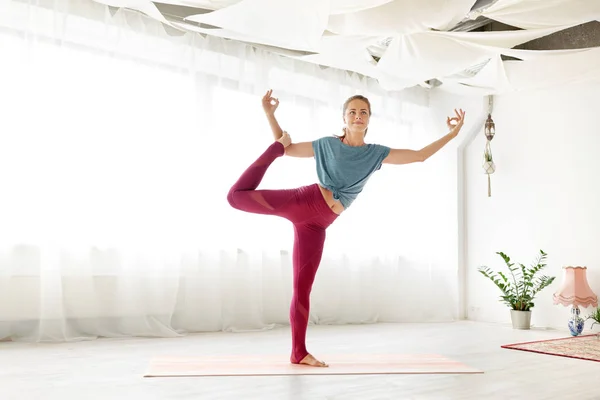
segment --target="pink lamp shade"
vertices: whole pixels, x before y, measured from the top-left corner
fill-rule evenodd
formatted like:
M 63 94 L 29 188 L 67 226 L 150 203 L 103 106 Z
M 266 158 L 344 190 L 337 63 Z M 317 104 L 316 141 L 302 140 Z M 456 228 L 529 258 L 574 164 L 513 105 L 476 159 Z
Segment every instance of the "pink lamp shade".
M 597 296 L 591 289 L 586 278 L 587 267 L 575 267 L 569 266 L 563 268 L 564 271 L 562 284 L 558 291 L 553 295 L 554 304 L 561 304 L 565 306 L 571 305 L 585 307 L 591 306 L 598 307 Z

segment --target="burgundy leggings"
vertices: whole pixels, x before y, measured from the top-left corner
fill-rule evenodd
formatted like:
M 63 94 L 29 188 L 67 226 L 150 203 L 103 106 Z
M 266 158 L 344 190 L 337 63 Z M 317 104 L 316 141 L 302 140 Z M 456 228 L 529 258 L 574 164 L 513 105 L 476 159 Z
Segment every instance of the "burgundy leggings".
M 276 140 L 241 176 L 229 191 L 227 198 L 231 206 L 239 210 L 253 213 L 279 216 L 287 219 L 293 223 L 295 235 L 293 253 L 293 295 L 290 308 L 290 319 L 292 334 L 292 351 L 290 361 L 298 364 L 308 353 L 305 342 L 310 306 L 310 294 L 314 279 L 321 260 L 327 228 L 338 216 L 329 207 L 323 198 L 318 185 L 315 184 L 294 189 L 274 190 L 256 190 L 268 168 L 274 160 L 284 154 L 284 146 Z

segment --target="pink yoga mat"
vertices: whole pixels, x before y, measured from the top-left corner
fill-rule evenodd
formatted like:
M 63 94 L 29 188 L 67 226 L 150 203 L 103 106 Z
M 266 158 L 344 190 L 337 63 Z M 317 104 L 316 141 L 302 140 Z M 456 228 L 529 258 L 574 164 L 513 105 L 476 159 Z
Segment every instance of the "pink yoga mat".
M 253 356 L 249 355 L 229 356 L 199 356 L 159 357 L 151 361 L 146 377 L 225 376 L 301 375 L 335 375 L 358 374 L 476 374 L 482 371 L 439 355 L 410 355 L 404 354 L 388 355 L 358 354 L 356 355 L 337 355 L 323 356 L 322 360 L 330 365 L 326 368 L 321 368 L 290 364 L 286 356 Z

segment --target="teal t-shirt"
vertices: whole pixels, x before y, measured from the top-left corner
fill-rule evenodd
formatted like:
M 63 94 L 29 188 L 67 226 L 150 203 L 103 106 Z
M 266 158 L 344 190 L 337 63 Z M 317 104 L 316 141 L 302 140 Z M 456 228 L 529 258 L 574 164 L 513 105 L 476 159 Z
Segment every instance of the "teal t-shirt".
M 312 142 L 313 149 L 316 162 L 317 175 L 321 185 L 332 192 L 334 199 L 339 200 L 345 208 L 349 207 L 363 189 L 368 180 L 373 173 L 381 168 L 383 160 L 387 157 L 390 151 L 389 147 L 376 144 L 366 144 L 362 146 L 349 146 L 336 137 L 324 137 Z

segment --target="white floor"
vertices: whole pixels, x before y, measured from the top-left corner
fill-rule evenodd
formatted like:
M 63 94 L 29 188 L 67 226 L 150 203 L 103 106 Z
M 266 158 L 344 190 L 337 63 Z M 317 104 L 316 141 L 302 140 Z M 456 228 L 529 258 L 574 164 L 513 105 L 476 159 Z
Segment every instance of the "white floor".
M 217 354 L 281 354 L 288 357 L 289 333 L 286 328 L 266 332 L 197 334 L 175 339 L 103 339 L 87 342 L 55 344 L 0 343 L 0 400 L 91 399 L 320 399 L 532 399 L 600 399 L 600 391 L 593 381 L 600 377 L 600 363 L 531 353 L 499 348 L 503 344 L 568 336 L 568 332 L 543 330 L 517 331 L 508 326 L 465 321 L 448 324 L 387 324 L 344 326 L 309 326 L 309 350 L 315 354 L 353 352 L 367 353 L 398 352 L 438 353 L 483 370 L 483 375 L 405 375 L 337 376 L 206 377 L 186 378 L 142 378 L 150 360 L 155 356 Z

